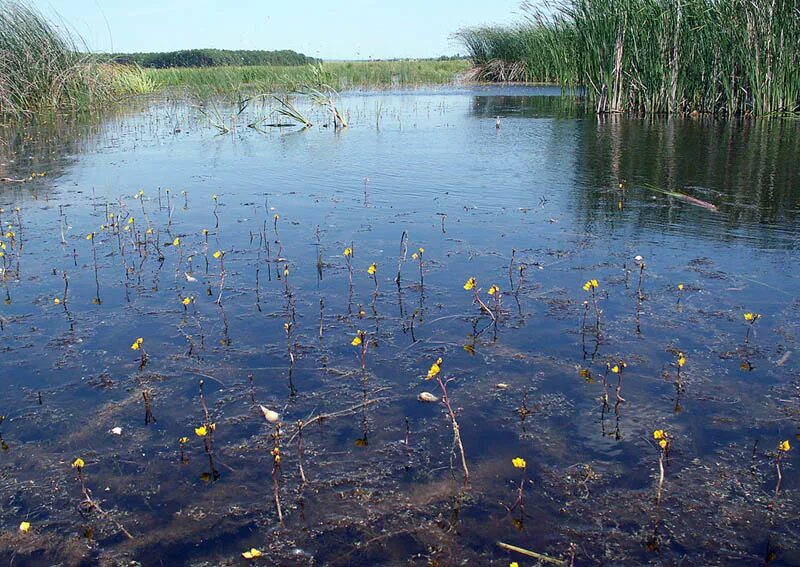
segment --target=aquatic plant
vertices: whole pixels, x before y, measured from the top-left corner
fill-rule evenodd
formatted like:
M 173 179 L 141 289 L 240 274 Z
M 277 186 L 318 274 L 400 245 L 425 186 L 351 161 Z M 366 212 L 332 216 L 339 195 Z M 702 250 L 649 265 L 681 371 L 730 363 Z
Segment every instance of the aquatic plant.
M 601 312 L 598 305 L 598 300 L 596 291 L 599 287 L 599 282 L 595 279 L 589 279 L 583 286 L 584 291 L 590 292 L 591 296 L 591 301 L 595 312 L 596 318 L 595 330 L 599 338 L 600 329 Z M 584 316 L 584 326 L 585 324 L 585 314 Z
M 667 460 L 671 446 L 672 438 L 665 430 L 658 429 L 653 431 L 653 438 L 657 443 L 659 447 L 659 474 L 656 495 L 656 503 L 659 506 L 662 498 L 663 487 L 665 476 L 665 464 Z
M 38 11 L 24 3 L 11 0 L 5 0 L 0 3 L 0 75 L 0 115 L 28 116 L 43 110 L 79 109 L 103 106 L 126 95 L 151 92 L 156 84 L 136 66 L 122 66 L 110 63 L 90 54 L 77 34 L 52 24 Z
M 791 448 L 790 444 L 788 440 L 784 440 L 778 444 L 777 450 L 775 456 L 775 463 L 777 475 L 777 480 L 773 497 L 769 507 L 774 507 L 777 500 L 783 476 L 782 471 L 781 463 L 784 456 Z
M 560 85 L 573 95 L 584 97 L 589 107 L 601 112 L 691 113 L 704 112 L 729 115 L 791 113 L 800 109 L 800 30 L 796 24 L 800 10 L 797 0 L 782 2 L 746 2 L 739 0 L 624 0 L 566 0 L 562 3 L 524 4 L 525 21 L 516 25 L 475 27 L 460 30 L 455 36 L 468 50 L 474 66 L 470 76 L 479 80 L 552 82 Z
M 464 484 L 468 484 L 469 480 L 469 473 L 463 443 L 461 438 L 460 429 L 455 411 L 453 410 L 447 390 L 447 384 L 451 382 L 453 378 L 443 379 L 441 372 L 442 358 L 440 357 L 430 367 L 425 378 L 427 380 L 436 379 L 441 391 L 441 402 L 444 406 L 452 428 L 453 434 L 453 453 L 457 448 L 459 453 L 462 467 Z M 451 455 L 451 471 L 453 467 L 452 464 L 452 452 Z
M 743 315 L 744 320 L 746 321 L 748 325 L 746 333 L 744 340 L 745 343 L 749 342 L 750 336 L 753 331 L 755 323 L 761 318 L 761 314 L 750 312 L 745 312 Z

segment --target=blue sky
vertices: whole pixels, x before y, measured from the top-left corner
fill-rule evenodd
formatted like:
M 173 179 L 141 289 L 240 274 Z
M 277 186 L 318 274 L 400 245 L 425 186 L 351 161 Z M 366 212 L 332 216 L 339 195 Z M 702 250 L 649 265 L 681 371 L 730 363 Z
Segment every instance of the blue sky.
M 84 38 L 90 50 L 107 52 L 166 51 L 205 47 L 240 49 L 293 49 L 307 55 L 329 59 L 357 59 L 403 57 L 427 57 L 464 53 L 463 47 L 452 41 L 450 35 L 463 26 L 514 22 L 520 18 L 520 0 L 496 0 L 492 2 L 469 0 L 408 0 L 404 1 L 356 0 L 333 1 L 311 0 L 288 1 L 254 0 L 33 0 L 32 4 L 48 17 L 60 19 Z

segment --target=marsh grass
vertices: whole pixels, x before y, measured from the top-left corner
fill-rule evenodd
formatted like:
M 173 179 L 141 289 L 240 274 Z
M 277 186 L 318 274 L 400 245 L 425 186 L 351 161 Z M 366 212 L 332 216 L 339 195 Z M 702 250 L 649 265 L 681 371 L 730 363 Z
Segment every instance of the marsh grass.
M 444 61 L 423 60 L 397 61 L 364 61 L 330 62 L 319 65 L 293 66 L 262 66 L 150 69 L 144 70 L 145 76 L 159 88 L 183 88 L 202 95 L 226 94 L 240 92 L 275 92 L 296 91 L 307 85 L 327 85 L 336 90 L 345 90 L 382 87 L 388 88 L 418 86 L 428 84 L 452 84 L 458 75 L 467 71 L 469 64 L 467 60 Z
M 797 0 L 774 2 L 747 2 L 743 0 L 566 0 L 542 5 L 524 4 L 525 21 L 514 26 L 465 28 L 455 35 L 467 47 L 475 66 L 469 76 L 477 80 L 550 82 L 579 89 L 598 112 L 692 113 L 699 112 L 730 115 L 796 113 L 800 110 L 800 4 Z
M 0 115 L 23 116 L 46 110 L 81 109 L 102 105 L 128 94 L 139 94 L 152 91 L 154 84 L 138 67 L 125 67 L 102 62 L 92 56 L 82 52 L 83 46 L 78 36 L 53 25 L 38 12 L 22 3 L 0 0 Z

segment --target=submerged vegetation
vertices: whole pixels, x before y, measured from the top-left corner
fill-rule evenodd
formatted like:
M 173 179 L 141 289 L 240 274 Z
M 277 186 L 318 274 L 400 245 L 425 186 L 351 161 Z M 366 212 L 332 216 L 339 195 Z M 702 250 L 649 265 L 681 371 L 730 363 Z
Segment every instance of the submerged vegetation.
M 525 3 L 526 21 L 515 26 L 466 28 L 456 34 L 468 49 L 475 66 L 471 75 L 478 80 L 548 82 L 578 90 L 598 112 L 707 113 L 730 115 L 762 115 L 800 112 L 800 6 L 799 0 L 756 2 L 740 0 L 566 0 L 553 6 L 540 7 Z
M 100 62 L 96 58 L 81 52 L 79 41 L 70 34 L 56 28 L 34 9 L 17 2 L 0 0 L 0 115 L 25 115 L 44 110 L 88 108 L 104 104 L 126 95 L 150 92 L 155 84 L 140 68 Z

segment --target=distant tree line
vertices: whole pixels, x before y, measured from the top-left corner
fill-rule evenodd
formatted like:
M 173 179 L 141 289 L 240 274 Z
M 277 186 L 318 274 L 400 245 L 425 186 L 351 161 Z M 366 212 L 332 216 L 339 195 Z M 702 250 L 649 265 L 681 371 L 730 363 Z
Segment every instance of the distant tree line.
M 136 64 L 142 67 L 157 68 L 188 67 L 239 66 L 270 65 L 279 65 L 290 66 L 312 64 L 319 60 L 291 50 L 278 50 L 274 51 L 254 50 L 192 49 L 170 52 L 136 53 L 117 53 L 110 56 L 113 61 L 120 64 Z

